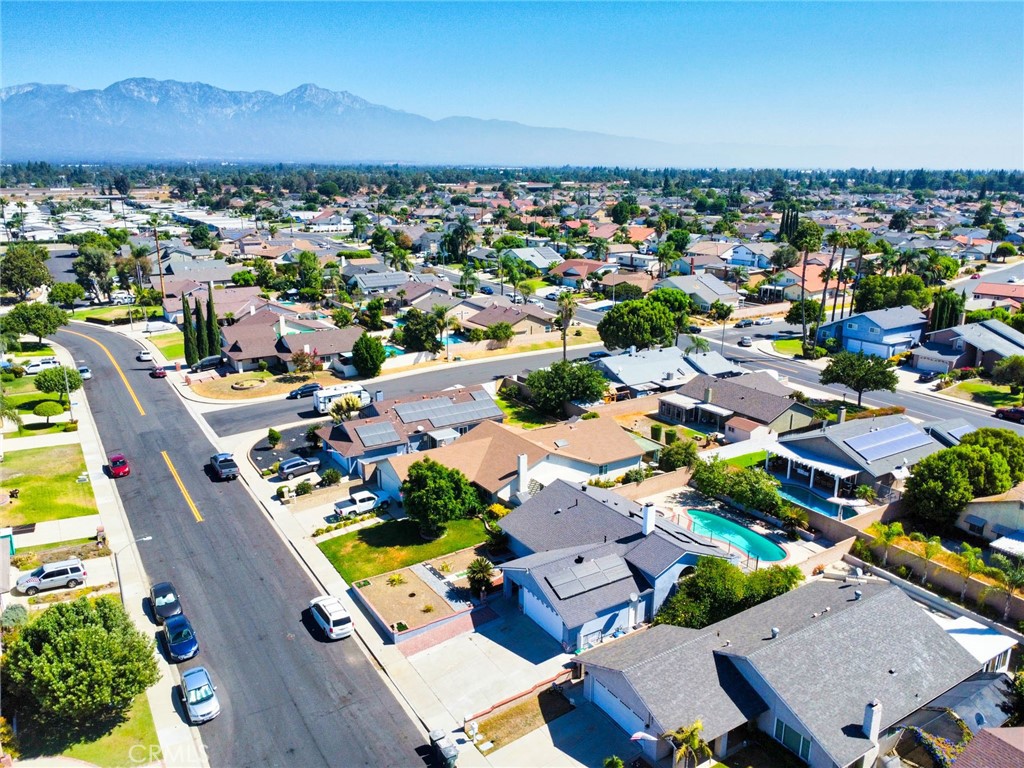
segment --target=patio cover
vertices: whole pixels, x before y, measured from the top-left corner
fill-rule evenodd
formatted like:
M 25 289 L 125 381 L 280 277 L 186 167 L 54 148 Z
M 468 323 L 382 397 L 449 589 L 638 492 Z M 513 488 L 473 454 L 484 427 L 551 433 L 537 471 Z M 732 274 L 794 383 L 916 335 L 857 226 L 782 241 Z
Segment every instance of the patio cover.
M 999 538 L 990 543 L 990 547 L 1004 553 L 1019 557 L 1024 555 L 1024 530 L 1019 530 L 1010 535 Z
M 852 477 L 860 473 L 860 469 L 833 463 L 822 457 L 813 457 L 799 453 L 778 443 L 764 447 L 767 452 L 790 460 L 841 479 Z
M 663 396 L 659 400 L 669 404 L 686 408 L 691 408 L 699 404 L 699 400 L 674 392 Z
M 712 414 L 724 417 L 730 417 L 734 415 L 734 411 L 713 404 L 705 403 L 699 403 L 695 406 L 699 409 Z

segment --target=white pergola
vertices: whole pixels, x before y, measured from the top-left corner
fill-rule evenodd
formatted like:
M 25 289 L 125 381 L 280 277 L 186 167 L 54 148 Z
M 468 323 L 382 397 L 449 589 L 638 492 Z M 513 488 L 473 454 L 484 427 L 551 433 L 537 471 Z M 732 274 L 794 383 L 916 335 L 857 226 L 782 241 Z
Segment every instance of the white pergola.
M 821 472 L 833 477 L 834 481 L 833 496 L 838 496 L 840 481 L 858 475 L 861 470 L 857 468 L 831 462 L 822 457 L 813 457 L 801 454 L 779 443 L 775 443 L 766 447 L 765 469 L 768 467 L 768 462 L 772 456 L 778 456 L 787 460 L 786 478 L 791 479 L 794 463 L 809 469 L 810 475 L 808 487 L 813 487 L 816 473 Z

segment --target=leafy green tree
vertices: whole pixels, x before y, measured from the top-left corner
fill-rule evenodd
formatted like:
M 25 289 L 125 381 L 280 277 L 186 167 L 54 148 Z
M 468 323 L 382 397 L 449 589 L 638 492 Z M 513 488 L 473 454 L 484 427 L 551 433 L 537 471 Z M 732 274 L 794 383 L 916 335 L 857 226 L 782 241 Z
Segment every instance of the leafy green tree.
M 785 323 L 796 324 L 800 324 L 805 316 L 817 317 L 821 309 L 821 303 L 814 299 L 805 299 L 792 302 L 790 307 L 784 319 Z
M 353 321 L 353 317 L 351 311 L 344 307 L 341 307 L 334 310 L 331 315 L 333 323 L 339 328 L 344 328 L 350 326 Z
M 384 300 L 379 297 L 375 297 L 368 302 L 366 308 L 361 317 L 361 322 L 368 331 L 379 331 L 385 328 L 383 320 Z
M 48 258 L 48 253 L 45 248 L 35 243 L 22 242 L 10 244 L 4 254 L 0 255 L 0 288 L 17 295 L 19 301 L 25 301 L 32 290 L 53 282 L 49 271 L 44 263 Z
M 693 308 L 691 299 L 684 291 L 673 288 L 659 288 L 647 293 L 647 300 L 664 305 L 674 316 L 676 332 L 681 334 L 686 328 Z
M 4 690 L 46 720 L 78 725 L 107 720 L 125 713 L 138 695 L 157 682 L 160 677 L 154 655 L 154 642 L 138 631 L 117 598 L 105 596 L 94 600 L 81 598 L 72 602 L 53 605 L 24 627 L 7 649 L 4 668 Z
M 469 587 L 471 592 L 482 597 L 486 594 L 486 590 L 491 587 L 493 580 L 493 574 L 494 566 L 487 558 L 481 557 L 477 557 L 467 566 L 466 576 L 469 583 Z
M 622 199 L 611 208 L 610 213 L 613 222 L 621 226 L 626 224 L 632 219 L 640 214 L 640 208 L 636 201 L 635 196 L 629 195 L 624 195 Z
M 281 442 L 282 436 L 280 432 L 274 428 L 270 427 L 267 434 L 267 443 L 271 449 L 275 448 Z
M 214 250 L 217 248 L 218 242 L 208 228 L 203 224 L 197 224 L 189 232 L 191 243 L 196 248 Z
M 672 345 L 676 330 L 676 321 L 669 309 L 662 303 L 656 301 L 640 300 L 623 302 L 612 307 L 599 322 L 597 329 L 602 340 L 607 347 L 613 349 L 625 349 L 634 345 L 637 349 L 645 349 L 657 344 Z
M 221 338 L 220 329 L 215 309 L 213 293 L 210 291 L 207 302 L 206 327 L 204 330 L 207 336 L 207 345 L 209 354 L 214 355 L 219 353 L 221 349 Z
M 910 215 L 906 210 L 900 209 L 895 212 L 891 218 L 889 224 L 889 229 L 898 232 L 905 232 L 909 227 L 911 222 Z
M 875 546 L 884 546 L 882 568 L 886 567 L 889 553 L 891 547 L 897 540 L 905 535 L 902 524 L 898 522 L 886 524 L 879 521 L 874 523 L 868 528 L 868 532 L 874 535 L 872 543 Z
M 60 394 L 60 403 L 63 403 L 65 395 L 78 390 L 83 386 L 83 380 L 76 368 L 61 366 L 44 370 L 34 377 L 33 384 L 37 391 L 49 394 Z
M 412 307 L 406 314 L 402 337 L 405 348 L 410 352 L 425 351 L 436 353 L 442 349 L 443 345 L 438 336 L 441 329 L 437 317 L 432 313 L 428 313 Z
M 112 250 L 108 247 L 101 247 L 89 245 L 79 246 L 79 257 L 72 262 L 72 268 L 80 285 L 87 290 L 95 290 L 98 297 L 108 296 L 113 286 L 113 280 L 111 276 L 112 266 Z
M 33 410 L 33 414 L 38 417 L 46 418 L 46 424 L 50 425 L 50 418 L 63 414 L 64 410 L 63 406 L 59 403 L 49 400 L 39 403 Z
M 445 535 L 448 523 L 456 519 L 467 517 L 480 511 L 480 501 L 477 494 L 461 471 L 449 468 L 427 457 L 410 465 L 406 478 L 401 487 L 405 509 L 410 518 L 416 521 L 424 538 L 436 539 Z
M 548 368 L 534 371 L 527 376 L 526 384 L 532 393 L 535 404 L 542 412 L 555 415 L 564 413 L 565 403 L 569 401 L 593 402 L 601 399 L 607 388 L 607 382 L 596 368 L 584 362 L 570 361 L 557 361 Z
M 899 306 L 910 305 L 920 309 L 927 307 L 931 300 L 931 292 L 925 285 L 921 277 L 917 275 L 899 275 L 895 276 L 869 275 L 858 282 L 854 310 L 859 313 Z
M 195 300 L 195 334 L 197 354 L 200 360 L 211 355 L 208 342 L 208 338 L 202 305 L 198 297 Z M 187 300 L 185 300 L 184 304 L 187 304 Z
M 989 201 L 985 201 L 976 212 L 972 222 L 972 227 L 985 227 L 990 223 L 992 215 L 993 207 L 992 203 Z
M 387 357 L 385 348 L 381 340 L 364 332 L 354 344 L 352 352 L 352 361 L 360 376 L 371 378 L 378 376 Z
M 820 383 L 825 384 L 840 384 L 858 393 L 857 406 L 862 404 L 862 396 L 865 391 L 894 391 L 898 383 L 898 377 L 893 369 L 893 365 L 888 359 L 874 356 L 866 356 L 862 352 L 854 353 L 842 351 L 834 355 L 820 375 Z
M 1018 255 L 1018 249 L 1013 244 L 1006 242 L 998 244 L 993 254 L 993 260 L 997 259 L 1005 263 L 1006 259 Z
M 794 267 L 800 263 L 800 253 L 791 245 L 787 243 L 781 245 L 774 251 L 770 257 L 770 261 L 774 271 L 779 272 Z
M 44 337 L 53 334 L 61 327 L 68 324 L 69 320 L 68 313 L 51 304 L 31 303 L 20 303 L 0 319 L 0 330 L 7 334 L 36 336 L 39 343 L 42 343 Z
M 993 383 L 1010 386 L 1012 394 L 1020 394 L 1024 388 L 1024 355 L 1012 355 L 1002 359 L 993 366 L 992 373 Z
M 939 290 L 934 294 L 933 305 L 930 317 L 930 331 L 936 331 L 951 327 L 960 323 L 960 318 L 964 310 L 966 299 L 965 293 L 952 290 Z
M 6 395 L 0 390 L 0 426 L 2 426 L 4 421 L 17 425 L 19 432 L 24 424 L 17 406 L 13 405 Z
M 603 762 L 603 768 L 624 768 L 624 763 L 622 759 L 615 755 L 610 756 L 605 758 Z
M 685 466 L 693 467 L 698 459 L 698 453 L 696 443 L 688 439 L 681 439 L 663 448 L 660 453 L 658 468 L 664 471 L 672 471 Z
M 475 242 L 475 231 L 469 217 L 465 215 L 460 215 L 455 224 L 442 241 L 445 250 L 451 257 L 453 261 L 459 262 L 464 261 L 467 253 Z
M 998 454 L 1006 461 L 1010 474 L 1011 483 L 1015 485 L 1024 481 L 1024 437 L 1009 429 L 1001 428 L 986 428 L 975 429 L 961 437 L 961 445 L 976 446 L 986 448 L 994 454 Z
M 516 335 L 510 323 L 502 321 L 487 327 L 485 334 L 486 338 L 496 342 L 502 346 L 507 345 Z
M 962 444 L 956 447 L 941 450 L 924 458 L 915 465 L 904 495 L 904 501 L 911 513 L 922 520 L 940 525 L 951 525 L 969 502 L 976 497 L 1006 492 L 1012 484 L 1010 467 L 1002 455 L 980 445 Z
M 329 414 L 333 422 L 337 424 L 347 420 L 361 408 L 361 401 L 357 395 L 350 393 L 342 396 L 334 400 L 329 408 Z
M 256 275 L 252 272 L 248 270 L 240 270 L 232 275 L 231 281 L 235 286 L 242 287 L 250 287 L 256 285 Z
M 60 306 L 73 307 L 74 302 L 84 298 L 85 292 L 81 285 L 74 283 L 57 282 L 51 285 L 48 296 L 48 301 L 52 304 Z

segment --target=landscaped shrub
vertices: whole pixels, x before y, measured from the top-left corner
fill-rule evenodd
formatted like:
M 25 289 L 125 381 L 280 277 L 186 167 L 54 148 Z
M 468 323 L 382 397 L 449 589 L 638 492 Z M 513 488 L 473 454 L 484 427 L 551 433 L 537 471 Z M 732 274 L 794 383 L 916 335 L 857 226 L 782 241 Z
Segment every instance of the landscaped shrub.
M 865 541 L 860 538 L 856 539 L 851 547 L 850 554 L 855 557 L 869 564 L 874 564 L 875 560 L 874 555 Z
M 14 373 L 4 373 L 0 374 L 0 381 L 6 383 L 13 382 L 16 378 Z
M 342 476 L 340 471 L 332 467 L 325 470 L 321 473 L 321 481 L 324 486 L 330 486 L 338 484 L 341 480 Z
M 581 417 L 581 420 L 587 420 L 599 418 L 600 414 L 592 411 L 584 413 Z
M 269 368 L 269 363 L 265 360 L 258 360 L 257 367 L 259 372 L 266 372 Z
M 25 368 L 19 365 L 15 365 L 10 369 L 10 373 L 12 373 L 16 379 L 20 379 L 24 376 L 26 372 Z
M 6 631 L 20 626 L 26 623 L 28 619 L 28 612 L 26 608 L 19 604 L 12 604 L 7 607 L 0 616 L 0 626 Z
M 286 499 L 291 489 L 287 485 L 283 485 L 278 487 L 277 491 L 277 495 L 278 499 Z
M 870 409 L 854 413 L 848 413 L 847 420 L 861 419 L 866 418 L 873 418 L 887 415 L 904 414 L 907 408 L 900 406 L 888 406 L 885 407 Z
M 267 438 L 267 442 L 271 449 L 275 448 L 281 441 L 282 437 L 279 431 L 271 427 L 268 429 Z
M 634 468 L 627 471 L 622 477 L 622 483 L 638 483 L 642 482 L 653 474 L 649 468 Z
M 314 487 L 311 481 L 307 480 L 303 480 L 296 485 L 295 492 L 295 496 L 303 496 L 312 493 Z
M 662 438 L 663 429 L 661 425 L 653 424 L 650 429 L 651 438 L 655 441 L 660 442 Z
M 78 421 L 71 421 L 73 422 L 68 422 L 64 424 L 63 431 L 66 432 L 74 432 L 78 431 Z
M 671 445 L 673 443 L 677 440 L 677 431 L 674 429 L 667 429 L 665 432 L 665 441 L 667 445 Z
M 404 577 L 401 573 L 397 573 L 389 576 L 386 581 L 387 584 L 392 587 L 399 586 L 405 583 L 406 581 Z
M 659 461 L 659 469 L 666 471 L 673 471 L 685 466 L 690 467 L 694 466 L 698 460 L 698 453 L 696 444 L 691 440 L 679 440 L 673 442 L 660 452 Z

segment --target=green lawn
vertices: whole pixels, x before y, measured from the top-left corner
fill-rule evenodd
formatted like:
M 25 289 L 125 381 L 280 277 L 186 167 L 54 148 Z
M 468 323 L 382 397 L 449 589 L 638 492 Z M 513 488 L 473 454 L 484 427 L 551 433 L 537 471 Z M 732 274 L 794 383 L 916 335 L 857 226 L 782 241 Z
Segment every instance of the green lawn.
M 51 346 L 45 342 L 41 344 L 34 341 L 23 341 L 21 344 L 21 350 L 16 353 L 12 353 L 12 357 L 21 358 L 21 357 L 28 358 L 38 356 L 51 356 L 54 354 Z
M 60 433 L 65 431 L 65 427 L 66 421 L 57 421 L 48 425 L 44 422 L 23 424 L 20 430 L 16 427 L 4 432 L 4 436 L 9 439 L 16 439 L 22 437 L 45 435 Z
M 726 464 L 739 467 L 763 466 L 765 460 L 767 455 L 766 451 L 759 451 L 727 459 L 725 462 Z
M 137 321 L 145 319 L 144 315 L 151 318 L 163 318 L 163 310 L 159 307 L 143 307 L 128 305 L 118 305 L 116 306 L 102 306 L 85 309 L 78 309 L 72 314 L 72 319 L 81 320 L 92 317 L 110 320 L 121 318 L 127 318 L 129 308 L 133 309 L 133 319 Z
M 34 376 L 23 375 L 21 378 L 17 378 L 12 381 L 3 383 L 3 389 L 5 396 L 10 396 L 20 394 L 37 392 L 34 386 Z
M 178 331 L 151 336 L 148 338 L 162 353 L 169 360 L 184 359 L 184 352 L 183 333 Z
M 18 525 L 95 514 L 97 509 L 90 482 L 78 483 L 77 478 L 87 470 L 80 445 L 68 445 L 24 450 L 9 451 L 5 454 L 3 479 L 0 483 L 0 487 L 7 489 L 20 488 L 20 497 L 0 509 L 0 526 Z
M 23 758 L 44 758 L 57 755 L 78 760 L 103 768 L 126 768 L 143 765 L 163 759 L 152 715 L 146 695 L 142 694 L 136 700 L 124 721 L 114 724 L 96 725 L 75 733 L 68 733 L 63 727 L 36 728 L 34 723 L 26 723 L 23 719 L 18 722 L 22 729 L 19 734 Z
M 497 402 L 499 406 L 506 415 L 506 423 L 526 429 L 531 429 L 555 423 L 531 405 L 508 399 L 499 395 Z
M 35 390 L 33 385 L 29 390 L 22 394 L 13 395 L 7 398 L 8 403 L 14 406 L 23 414 L 32 414 L 34 408 L 42 402 L 50 400 L 60 402 L 60 396 L 55 393 L 43 393 Z
M 1020 405 L 1022 398 L 1010 394 L 1010 387 L 1003 385 L 995 385 L 988 381 L 981 379 L 971 379 L 942 390 L 943 394 L 967 400 L 984 404 L 991 407 L 1007 407 Z
M 429 542 L 421 539 L 417 522 L 406 519 L 372 526 L 322 542 L 318 546 L 343 578 L 350 584 L 365 578 L 388 572 L 480 544 L 487 538 L 480 519 L 458 520 L 449 524 L 447 533 L 443 538 Z
M 776 352 L 786 355 L 793 356 L 797 356 L 802 354 L 802 341 L 798 338 L 790 339 L 777 340 L 773 342 L 773 346 Z

